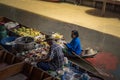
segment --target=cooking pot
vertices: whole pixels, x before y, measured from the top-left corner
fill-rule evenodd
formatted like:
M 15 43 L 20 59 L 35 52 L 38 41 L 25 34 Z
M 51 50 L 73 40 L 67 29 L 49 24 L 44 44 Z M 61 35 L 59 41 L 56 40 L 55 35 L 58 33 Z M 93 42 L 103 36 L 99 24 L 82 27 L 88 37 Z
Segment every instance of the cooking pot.
M 30 37 L 21 37 L 17 38 L 14 42 L 15 44 L 15 48 L 18 52 L 30 50 L 35 48 L 35 45 L 34 38 Z

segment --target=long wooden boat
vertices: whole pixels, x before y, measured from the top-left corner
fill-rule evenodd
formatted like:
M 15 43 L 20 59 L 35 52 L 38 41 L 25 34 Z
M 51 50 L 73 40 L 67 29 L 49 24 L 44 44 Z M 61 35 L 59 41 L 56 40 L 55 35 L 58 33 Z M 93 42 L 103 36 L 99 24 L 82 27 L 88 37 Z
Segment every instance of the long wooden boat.
M 18 58 L 14 55 L 8 52 L 0 46 L 0 80 L 18 80 L 16 79 L 21 80 L 59 80 L 56 78 L 51 76 L 51 75 L 39 68 L 35 67 L 28 63 L 26 63 L 22 60 L 19 58 Z M 95 74 L 91 73 L 93 72 L 88 71 L 75 63 L 73 61 L 69 61 L 70 63 L 70 67 L 72 67 L 76 70 L 82 73 L 87 72 L 87 74 L 93 79 L 98 80 L 102 80 L 104 79 L 100 77 Z
M 88 61 L 87 61 L 85 57 L 79 56 L 74 53 L 73 52 L 74 57 L 68 56 L 66 57 L 71 61 L 75 63 L 75 64 L 80 66 L 82 68 L 90 72 L 91 72 L 91 73 L 103 78 L 105 80 L 109 80 L 111 77 L 109 74 L 103 71 L 96 67 L 91 63 Z M 87 57 L 90 58 L 94 58 L 94 56 L 89 56 L 91 57 Z
M 81 66 L 75 62 L 72 61 L 72 60 L 68 60 L 73 64 L 71 64 L 73 68 L 74 67 L 78 69 L 76 70 L 83 72 L 81 73 L 86 73 L 92 78 L 89 80 L 106 80 L 104 78 L 95 72 L 91 72 L 91 71 Z
M 21 73 L 26 76 L 27 76 L 27 79 L 30 80 L 39 80 L 37 79 L 42 80 L 44 79 L 42 78 L 44 75 L 42 74 L 49 75 L 49 76 L 44 78 L 48 78 L 44 80 L 58 80 L 56 78 L 52 77 L 47 73 L 44 71 L 35 67 L 34 67 L 27 63 L 21 62 L 21 60 L 20 58 L 20 62 L 12 65 L 10 65 L 10 69 L 11 67 L 15 67 L 21 65 L 21 67 L 20 67 L 18 72 L 15 73 L 23 72 Z M 94 66 L 93 66 L 88 62 L 82 58 L 77 56 L 77 58 L 73 58 L 75 59 L 69 57 L 67 58 L 71 61 L 69 62 L 73 62 L 72 63 L 73 68 L 74 66 L 78 66 L 80 68 L 78 70 L 83 72 L 87 71 L 88 74 L 92 77 L 96 77 L 96 80 L 101 80 L 105 79 L 103 78 L 102 77 L 99 73 Z M 6 61 L 11 61 L 11 60 L 13 61 L 9 63 L 11 63 L 15 61 L 16 62 L 19 60 L 14 60 L 14 58 L 8 58 L 10 57 L 6 58 L 6 59 L 10 59 Z M 15 35 L 19 35 L 14 33 L 14 32 L 11 31 L 9 32 L 10 36 Z M 13 21 L 7 18 L 3 18 L 4 20 L 4 22 Z M 43 76 L 41 78 L 38 77 Z M 10 54 L 5 54 L 8 55 Z M 15 55 L 14 57 L 16 58 Z M 8 69 L 9 69 L 9 68 L 5 68 Z M 22 66 L 22 70 L 21 68 Z M 5 78 L 4 76 L 3 78 Z M 37 72 L 34 72 L 35 71 Z

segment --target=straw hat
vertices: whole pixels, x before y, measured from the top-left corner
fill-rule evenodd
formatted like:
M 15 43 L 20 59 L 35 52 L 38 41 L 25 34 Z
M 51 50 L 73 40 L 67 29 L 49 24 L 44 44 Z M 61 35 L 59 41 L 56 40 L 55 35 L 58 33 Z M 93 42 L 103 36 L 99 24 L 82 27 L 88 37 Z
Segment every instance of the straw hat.
M 46 35 L 45 38 L 47 38 L 43 41 L 53 40 L 55 39 L 51 36 L 53 35 Z

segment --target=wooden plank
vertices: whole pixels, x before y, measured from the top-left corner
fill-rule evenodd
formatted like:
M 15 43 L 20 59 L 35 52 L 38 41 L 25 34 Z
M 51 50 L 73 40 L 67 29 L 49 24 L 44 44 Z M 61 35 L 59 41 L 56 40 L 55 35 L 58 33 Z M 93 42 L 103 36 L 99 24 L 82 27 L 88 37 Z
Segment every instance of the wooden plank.
M 44 72 L 44 74 L 42 78 L 43 79 L 45 79 L 52 76 L 46 72 Z
M 11 53 L 5 53 L 7 54 L 5 58 L 5 62 L 8 64 L 13 64 L 13 62 L 15 58 L 15 56 Z
M 23 60 L 17 57 L 16 56 L 13 62 L 13 64 L 16 63 L 22 62 Z
M 3 54 L 4 50 L 2 50 L 4 49 L 0 50 L 0 60 L 2 60 L 3 56 Z
M 22 71 L 24 63 L 25 62 L 20 62 L 22 63 L 18 63 L 5 67 L 4 69 L 0 70 L 0 80 L 2 80 L 16 74 Z
M 1 50 L 3 51 L 0 51 L 0 61 L 3 61 L 4 63 L 7 53 L 5 50 Z
M 31 80 L 43 80 L 42 77 L 43 79 L 44 71 L 35 67 L 34 67 L 31 74 L 30 79 Z
M 27 63 L 24 64 L 26 65 L 24 65 L 22 73 L 28 77 L 30 77 L 33 69 L 33 66 L 31 64 Z
M 7 66 L 9 65 L 3 62 L 0 62 L 0 70 L 1 70 Z
M 28 77 L 21 73 L 18 73 L 14 75 L 9 77 L 6 79 L 4 80 L 27 80 Z

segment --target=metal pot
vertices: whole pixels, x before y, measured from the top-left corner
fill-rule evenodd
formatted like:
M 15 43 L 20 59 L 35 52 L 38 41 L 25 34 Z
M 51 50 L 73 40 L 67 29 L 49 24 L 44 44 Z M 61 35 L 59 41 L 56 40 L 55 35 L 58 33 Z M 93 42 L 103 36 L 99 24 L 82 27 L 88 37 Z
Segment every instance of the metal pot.
M 35 43 L 33 38 L 31 37 L 20 37 L 16 39 L 15 42 L 15 47 L 18 52 L 30 50 L 34 48 L 35 48 Z

